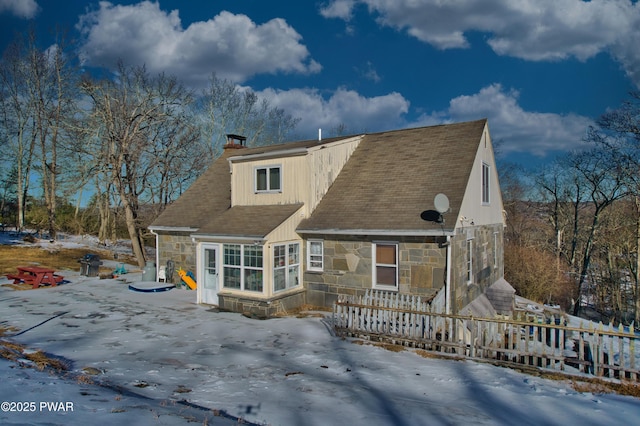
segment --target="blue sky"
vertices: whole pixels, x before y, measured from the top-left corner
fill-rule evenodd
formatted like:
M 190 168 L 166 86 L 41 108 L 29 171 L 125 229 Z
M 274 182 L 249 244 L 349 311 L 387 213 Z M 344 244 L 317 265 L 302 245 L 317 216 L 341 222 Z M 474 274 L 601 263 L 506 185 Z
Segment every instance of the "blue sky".
M 292 136 L 296 139 L 316 138 L 319 127 L 327 137 L 341 124 L 349 134 L 488 118 L 491 132 L 502 159 L 531 165 L 553 159 L 558 154 L 579 148 L 586 129 L 601 114 L 628 99 L 628 92 L 640 89 L 640 5 L 635 0 L 482 0 L 325 0 L 317 1 L 201 0 L 120 1 L 102 2 L 71 0 L 0 0 L 0 48 L 34 24 L 44 48 L 51 41 L 46 38 L 57 25 L 67 30 L 80 47 L 87 67 L 112 67 L 120 57 L 129 65 L 146 64 L 148 71 L 172 73 L 193 88 L 203 87 L 211 72 L 252 90 L 301 120 Z

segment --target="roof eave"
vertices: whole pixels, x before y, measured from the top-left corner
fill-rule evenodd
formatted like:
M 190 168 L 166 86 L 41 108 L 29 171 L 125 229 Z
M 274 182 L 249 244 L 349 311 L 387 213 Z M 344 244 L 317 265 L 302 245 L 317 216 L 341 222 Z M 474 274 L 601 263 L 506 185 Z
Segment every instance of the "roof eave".
M 196 232 L 199 228 L 195 227 L 191 227 L 165 226 L 149 226 L 148 229 L 153 232 L 159 231 L 170 232 Z
M 309 149 L 306 148 L 296 148 L 292 149 L 286 149 L 262 153 L 239 155 L 233 156 L 228 158 L 229 163 L 238 162 L 248 161 L 260 159 L 278 158 L 295 156 L 299 156 L 306 155 Z
M 236 242 L 240 241 L 245 242 L 250 242 L 256 244 L 262 244 L 266 241 L 265 236 L 261 236 L 241 235 L 227 235 L 207 234 L 203 234 L 194 233 L 190 235 L 192 239 L 203 240 L 221 242 Z
M 391 236 L 451 236 L 455 235 L 454 230 L 433 229 L 433 230 L 416 229 L 411 230 L 375 229 L 304 229 L 300 228 L 295 231 L 301 234 L 322 234 L 345 235 L 368 235 Z

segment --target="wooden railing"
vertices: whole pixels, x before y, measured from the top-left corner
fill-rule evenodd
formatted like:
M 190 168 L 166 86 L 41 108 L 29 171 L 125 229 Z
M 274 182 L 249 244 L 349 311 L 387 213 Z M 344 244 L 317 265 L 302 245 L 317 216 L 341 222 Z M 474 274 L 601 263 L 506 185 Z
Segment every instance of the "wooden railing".
M 431 312 L 429 303 L 418 296 L 412 296 L 369 290 L 365 295 L 357 298 L 344 296 L 334 304 L 333 326 L 337 334 L 381 341 L 477 359 L 484 359 L 505 364 L 518 364 L 573 374 L 585 374 L 636 381 L 640 379 L 638 352 L 640 337 L 633 332 L 633 325 L 628 332 L 622 327 L 590 323 L 576 327 L 566 325 L 563 318 L 558 316 L 537 323 L 497 318 L 479 318 Z

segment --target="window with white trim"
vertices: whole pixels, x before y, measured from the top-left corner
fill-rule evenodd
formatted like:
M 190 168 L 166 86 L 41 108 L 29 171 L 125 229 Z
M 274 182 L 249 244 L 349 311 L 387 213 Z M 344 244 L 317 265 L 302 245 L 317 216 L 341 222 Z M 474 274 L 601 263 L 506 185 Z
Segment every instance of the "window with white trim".
M 223 249 L 223 287 L 228 288 L 257 292 L 263 292 L 263 250 L 262 246 L 253 245 L 231 244 L 224 244 Z
M 278 164 L 277 166 L 259 167 L 255 167 L 255 181 L 254 183 L 256 192 L 280 192 L 282 187 L 281 172 L 281 168 Z
M 467 248 L 466 259 L 466 275 L 467 283 L 470 284 L 473 282 L 473 239 L 468 239 L 466 243 Z
M 323 271 L 323 240 L 307 240 L 307 271 Z
M 398 244 L 394 243 L 372 243 L 373 273 L 373 287 L 382 289 L 393 290 L 398 289 Z
M 273 278 L 274 292 L 282 291 L 288 289 L 298 286 L 300 281 L 300 244 L 297 242 L 273 246 Z
M 493 251 L 494 255 L 494 268 L 497 268 L 499 259 L 498 256 L 499 232 L 495 232 L 494 235 L 494 247 Z
M 490 166 L 486 163 L 483 162 L 482 165 L 481 189 L 482 193 L 482 204 L 490 204 Z

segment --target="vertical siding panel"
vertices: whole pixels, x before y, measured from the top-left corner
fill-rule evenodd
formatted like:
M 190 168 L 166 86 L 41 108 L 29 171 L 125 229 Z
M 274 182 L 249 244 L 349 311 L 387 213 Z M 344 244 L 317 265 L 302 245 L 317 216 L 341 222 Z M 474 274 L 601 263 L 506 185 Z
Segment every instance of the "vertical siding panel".
M 313 210 L 330 186 L 359 143 L 361 137 L 346 139 L 341 143 L 319 145 L 317 149 L 313 146 L 304 154 L 287 157 L 256 159 L 244 161 L 234 161 L 232 167 L 232 206 L 239 205 L 259 205 L 304 203 L 309 211 Z M 256 194 L 254 190 L 254 171 L 256 167 L 272 166 L 281 166 L 282 191 L 278 193 L 264 193 Z

